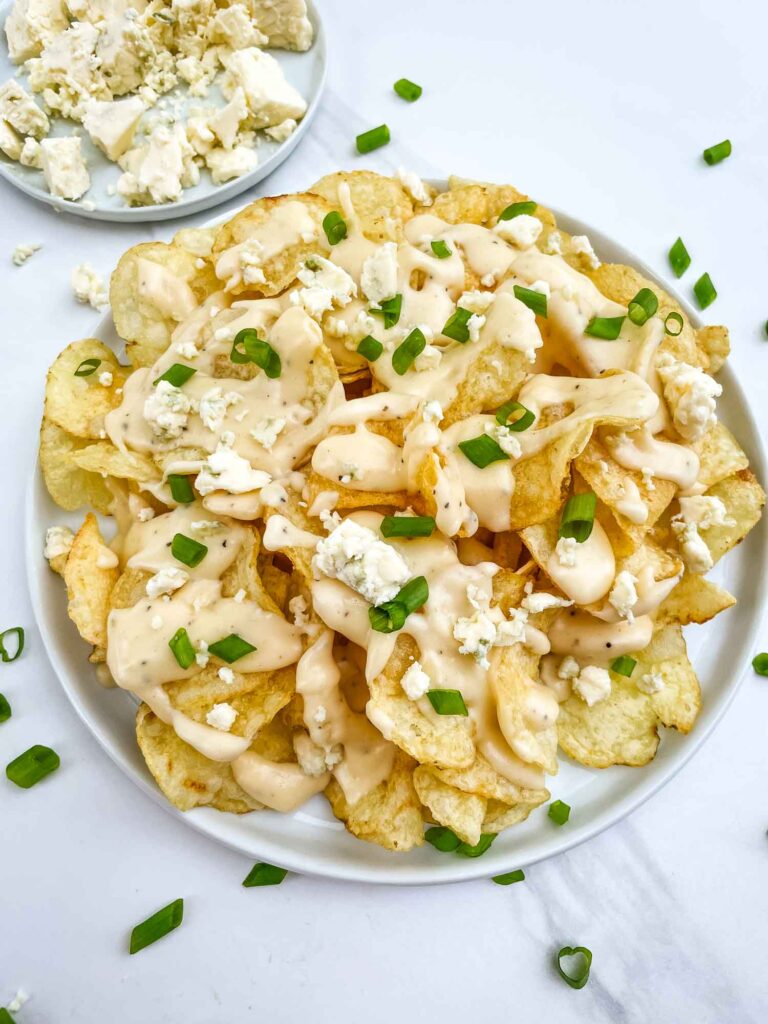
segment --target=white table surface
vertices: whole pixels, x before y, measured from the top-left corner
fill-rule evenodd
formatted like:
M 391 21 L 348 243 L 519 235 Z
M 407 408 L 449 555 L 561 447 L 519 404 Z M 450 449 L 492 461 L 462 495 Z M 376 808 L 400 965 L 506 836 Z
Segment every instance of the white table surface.
M 610 1024 L 649 1021 L 752 1024 L 768 1015 L 768 837 L 767 770 L 768 682 L 750 674 L 716 733 L 676 779 L 630 818 L 569 854 L 529 868 L 526 883 L 505 889 L 488 883 L 400 890 L 291 877 L 279 888 L 242 890 L 250 863 L 171 819 L 122 776 L 71 711 L 43 654 L 26 592 L 22 544 L 23 492 L 33 464 L 45 366 L 65 343 L 88 334 L 97 314 L 74 303 L 69 284 L 70 269 L 86 258 L 106 275 L 126 246 L 151 237 L 168 238 L 177 225 L 100 225 L 56 215 L 0 182 L 0 281 L 3 309 L 0 391 L 3 547 L 0 628 L 23 623 L 29 641 L 22 661 L 0 668 L 0 688 L 13 704 L 13 719 L 0 727 L 0 760 L 4 764 L 34 742 L 53 745 L 63 761 L 57 774 L 26 793 L 0 779 L 0 1006 L 22 987 L 32 996 L 17 1018 L 20 1024 L 171 1022 L 194 1024 L 315 1021 L 339 1024 L 508 1018 Z M 768 77 L 764 71 L 768 9 L 761 0 L 731 4 L 710 0 L 515 4 L 502 0 L 474 3 L 323 0 L 332 58 L 324 107 L 297 153 L 262 186 L 266 193 L 298 189 L 339 166 L 391 169 L 401 163 L 425 175 L 457 174 L 510 182 L 614 235 L 663 274 L 668 245 L 682 232 L 698 271 L 708 270 L 720 292 L 710 320 L 730 324 L 734 365 L 762 425 L 768 425 L 766 257 L 768 253 Z M 178 895 L 185 898 L 185 923 L 175 934 L 136 958 L 125 953 L 129 927 Z M 593 976 L 584 991 L 572 991 L 552 972 L 552 952 L 565 944 L 585 944 L 594 951 Z M 365 158 L 353 155 L 354 135 L 386 119 L 392 129 L 393 145 Z M 729 136 L 735 153 L 724 165 L 707 169 L 698 157 L 702 148 Z M 397 100 L 390 87 L 401 74 L 424 84 L 424 97 L 412 106 Z M 9 262 L 15 244 L 36 241 L 44 248 L 20 270 Z

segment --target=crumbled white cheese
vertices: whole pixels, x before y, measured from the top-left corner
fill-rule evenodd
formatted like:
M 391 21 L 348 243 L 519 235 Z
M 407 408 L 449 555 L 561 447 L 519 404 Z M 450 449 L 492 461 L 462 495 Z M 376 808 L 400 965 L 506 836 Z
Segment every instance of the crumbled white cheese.
M 187 138 L 183 126 L 179 124 L 172 126 L 158 124 L 153 129 L 146 144 L 129 150 L 121 156 L 119 162 L 124 171 L 117 183 L 117 191 L 129 204 L 136 205 L 157 204 L 177 201 L 181 196 L 184 188 L 196 184 L 199 179 L 199 171 L 194 161 L 195 153 Z
M 657 370 L 664 386 L 664 395 L 670 407 L 675 428 L 681 436 L 691 443 L 699 440 L 717 420 L 716 411 L 716 398 L 722 394 L 722 386 L 700 368 L 675 359 L 667 353 L 663 353 L 657 361 Z
M 14 265 L 21 266 L 28 261 L 35 252 L 39 251 L 41 247 L 41 243 L 31 243 L 27 244 L 21 244 L 17 245 L 12 254 L 12 261 Z
M 554 608 L 570 607 L 574 602 L 543 591 L 526 595 L 521 602 L 521 607 L 531 614 L 539 613 Z
M 443 352 L 439 347 L 431 344 L 427 344 L 422 351 L 413 361 L 413 369 L 417 372 L 422 372 L 435 369 L 439 366 L 442 360 Z
M 577 677 L 573 679 L 572 684 L 573 689 L 589 707 L 607 698 L 611 692 L 611 683 L 610 674 L 606 669 L 591 665 L 583 667 Z
M 197 357 L 201 353 L 193 341 L 181 342 L 176 347 L 176 352 L 184 358 L 188 360 L 191 360 Z
M 522 644 L 526 643 L 528 610 L 523 607 L 510 609 L 508 618 L 503 620 L 497 624 L 496 636 L 494 640 L 494 646 L 511 646 L 518 643 Z
M 547 237 L 545 248 L 545 250 L 548 254 L 555 255 L 562 255 L 562 237 L 559 231 L 551 231 Z
M 731 527 L 736 525 L 735 520 L 728 516 L 726 506 L 719 497 L 708 495 L 698 495 L 679 498 L 680 514 L 685 522 L 696 524 L 699 530 L 706 530 L 716 526 Z
M 503 452 L 513 458 L 518 459 L 522 454 L 522 447 L 519 439 L 514 432 L 504 425 L 492 422 L 486 422 L 484 426 L 484 432 L 496 440 Z
M 444 413 L 441 404 L 436 400 L 430 400 L 425 403 L 422 409 L 422 419 L 426 422 L 433 422 L 438 423 L 443 419 Z
M 146 584 L 146 592 L 148 597 L 155 598 L 165 594 L 170 594 L 179 589 L 189 580 L 189 573 L 179 568 L 169 567 L 160 570 L 149 579 Z
M 714 561 L 706 543 L 699 533 L 696 523 L 687 523 L 680 517 L 673 517 L 671 524 L 677 538 L 680 553 L 687 568 L 691 573 L 700 574 L 707 572 L 713 566 Z
M 550 285 L 547 281 L 541 280 L 537 280 L 527 286 L 529 290 L 535 291 L 545 295 L 548 299 L 551 295 L 551 290 Z
M 45 139 L 41 142 L 41 161 L 44 178 L 47 188 L 52 195 L 69 200 L 78 200 L 90 187 L 90 177 L 81 152 L 81 138 L 72 136 L 63 138 Z
M 10 79 L 0 86 L 0 120 L 6 123 L 22 137 L 31 136 L 38 140 L 48 133 L 50 126 L 49 120 L 44 112 L 20 84 L 14 79 Z
M 412 575 L 405 561 L 396 549 L 378 538 L 373 531 L 347 517 L 328 536 L 319 541 L 312 563 L 315 572 L 341 581 L 359 593 L 374 606 L 393 599 Z
M 206 667 L 210 659 L 210 655 L 208 653 L 208 644 L 204 641 L 200 640 L 198 643 L 196 648 L 195 659 L 197 665 L 202 668 Z M 198 610 L 196 605 L 194 610 Z
M 17 1013 L 28 1001 L 30 997 L 28 993 L 23 989 L 19 989 L 14 996 L 9 1002 L 7 1008 L 12 1013 Z
M 229 408 L 242 401 L 241 395 L 233 391 L 224 392 L 223 387 L 215 386 L 204 393 L 199 401 L 199 415 L 205 427 L 215 433 L 220 431 Z
M 218 670 L 217 675 L 220 680 L 227 685 L 233 685 L 235 680 L 234 671 L 227 666 L 221 666 Z
M 453 637 L 460 642 L 459 652 L 473 656 L 480 666 L 486 669 L 490 667 L 488 652 L 495 642 L 497 635 L 497 624 L 486 611 L 477 610 L 471 617 L 459 617 L 453 628 Z
M 84 304 L 88 304 L 98 310 L 109 303 L 108 295 L 103 277 L 87 261 L 73 268 L 71 276 L 71 284 L 76 300 Z
M 249 431 L 251 437 L 264 448 L 270 452 L 279 435 L 286 426 L 286 419 L 282 417 L 268 417 L 258 422 L 255 428 Z
M 481 314 L 473 313 L 467 322 L 467 327 L 469 334 L 469 340 L 472 342 L 477 342 L 480 336 L 480 332 L 486 321 L 486 317 Z
M 157 438 L 166 441 L 180 437 L 187 425 L 189 413 L 192 409 L 192 403 L 189 397 L 167 380 L 160 380 L 150 395 L 146 398 L 143 408 L 143 416 Z
M 650 695 L 658 692 L 664 688 L 665 682 L 663 675 L 658 672 L 652 671 L 641 676 L 636 682 L 637 687 L 643 692 Z
M 590 266 L 593 270 L 599 268 L 601 264 L 587 235 L 575 235 L 571 240 L 573 252 L 586 255 Z
M 632 610 L 639 600 L 637 590 L 638 578 L 625 569 L 617 574 L 607 600 L 622 618 L 626 618 L 629 623 L 634 622 L 634 615 Z
M 106 370 L 100 373 L 98 377 L 99 383 L 102 387 L 108 388 L 112 386 L 113 382 L 113 375 L 111 371 Z
M 68 527 L 55 526 L 47 529 L 45 536 L 44 556 L 48 561 L 61 555 L 68 555 L 74 540 L 74 535 L 72 530 Z
M 643 482 L 643 484 L 648 491 L 655 491 L 656 487 L 654 481 L 654 470 L 648 467 L 641 467 L 641 471 Z
M 400 682 L 402 688 L 410 700 L 414 701 L 418 700 L 425 695 L 430 688 L 431 682 L 429 675 L 423 669 L 419 661 L 417 660 L 410 665 L 401 678 Z
M 92 99 L 86 104 L 83 124 L 91 139 L 107 156 L 111 160 L 116 161 L 130 148 L 136 128 L 146 108 L 142 99 L 136 95 L 113 101 L 105 101 Z
M 297 305 L 301 305 L 310 316 L 317 320 L 321 319 L 324 313 L 336 306 L 345 307 L 357 293 L 357 287 L 351 276 L 343 269 L 322 256 L 315 254 L 306 258 L 297 275 L 299 280 L 305 287 L 291 293 L 291 302 Z
M 286 141 L 293 133 L 297 127 L 297 121 L 293 118 L 286 118 L 285 120 L 276 125 L 268 127 L 264 129 L 265 134 L 273 140 L 279 143 Z
M 575 567 L 576 563 L 577 549 L 577 542 L 575 538 L 571 537 L 560 537 L 556 545 L 555 550 L 556 556 L 561 566 L 568 568 Z
M 432 198 L 425 184 L 419 176 L 413 172 L 406 171 L 403 167 L 397 169 L 397 175 L 400 181 L 406 190 L 414 200 L 424 206 L 428 206 L 432 204 Z
M 42 169 L 42 160 L 40 144 L 33 137 L 27 137 L 24 141 L 23 145 L 19 154 L 18 159 L 21 165 L 37 169 Z
M 372 303 L 378 304 L 393 297 L 398 292 L 398 274 L 397 243 L 389 241 L 382 244 L 364 261 L 360 279 L 361 290 Z
M 475 290 L 462 293 L 457 304 L 461 308 L 466 309 L 473 313 L 480 314 L 485 314 L 496 298 L 494 292 Z
M 137 518 L 139 522 L 146 522 L 154 518 L 155 514 L 154 509 L 149 506 L 145 506 L 138 511 Z
M 234 91 L 228 103 L 209 118 L 208 126 L 226 150 L 231 150 L 236 142 L 241 123 L 247 118 L 249 113 L 243 89 L 238 87 Z
M 240 144 L 229 150 L 219 148 L 213 149 L 205 155 L 205 163 L 211 173 L 211 177 L 214 184 L 221 184 L 249 173 L 258 166 L 258 156 L 255 150 L 249 146 Z
M 560 679 L 567 680 L 576 678 L 581 673 L 581 668 L 577 660 L 571 656 L 566 656 L 561 662 L 558 668 L 557 674 Z
M 221 490 L 234 494 L 246 493 L 253 490 L 259 490 L 271 482 L 271 476 L 268 472 L 253 469 L 248 461 L 236 453 L 231 446 L 220 442 L 215 452 L 209 455 L 197 477 L 196 485 L 200 494 L 204 496 L 216 490 Z
M 537 218 L 527 214 L 521 214 L 506 220 L 499 220 L 493 230 L 497 234 L 506 241 L 511 243 L 519 248 L 529 248 L 535 244 L 542 230 L 542 222 Z
M 222 57 L 226 70 L 220 83 L 225 96 L 230 98 L 238 87 L 242 88 L 255 126 L 262 128 L 278 125 L 290 118 L 297 120 L 305 114 L 307 104 L 298 92 L 286 79 L 281 66 L 273 57 L 255 47 L 247 47 Z
M 308 606 L 306 598 L 302 595 L 296 595 L 288 601 L 288 609 L 293 618 L 294 625 L 300 628 L 306 626 L 309 620 L 308 615 Z
M 206 720 L 207 724 L 221 731 L 229 732 L 237 717 L 238 713 L 229 703 L 224 702 L 214 704 L 210 711 L 206 714 Z

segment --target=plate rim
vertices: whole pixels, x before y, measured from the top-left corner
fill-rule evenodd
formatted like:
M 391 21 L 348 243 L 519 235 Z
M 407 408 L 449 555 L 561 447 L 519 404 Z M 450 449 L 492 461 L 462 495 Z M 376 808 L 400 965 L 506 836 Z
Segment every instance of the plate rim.
M 150 776 L 139 773 L 121 754 L 67 680 L 66 669 L 58 664 L 58 655 L 53 646 L 53 633 L 42 614 L 43 603 L 35 568 L 40 556 L 40 537 L 32 528 L 37 489 L 42 485 L 37 457 L 26 489 L 24 516 L 26 577 L 33 613 L 50 665 L 75 712 L 113 762 L 158 805 L 175 818 L 210 839 L 249 857 L 271 858 L 296 873 L 348 882 L 361 882 L 382 885 L 437 885 L 487 878 L 513 868 L 526 867 L 558 855 L 585 843 L 633 813 L 677 775 L 703 746 L 728 710 L 742 685 L 768 601 L 768 588 L 763 588 L 754 604 L 741 606 L 741 615 L 748 614 L 747 641 L 735 661 L 728 685 L 716 699 L 710 719 L 688 734 L 672 762 L 652 775 L 642 775 L 635 789 L 613 801 L 605 810 L 598 810 L 586 824 L 554 832 L 550 840 L 537 842 L 540 851 L 516 856 L 510 850 L 510 863 L 490 865 L 486 859 L 443 858 L 437 871 L 423 865 L 407 865 L 404 855 L 393 853 L 392 870 L 364 863 L 317 863 L 311 853 L 305 855 L 300 848 L 285 849 L 268 837 L 254 832 L 245 839 L 223 835 L 209 826 L 208 817 L 196 817 L 195 810 L 215 813 L 209 808 L 200 808 L 182 813 L 165 798 Z M 697 329 L 705 325 L 699 313 L 663 278 L 620 243 L 595 227 L 554 207 L 550 207 L 561 227 L 588 235 L 598 251 L 608 247 L 673 297 Z M 761 482 L 766 480 L 766 453 L 759 427 L 735 372 L 726 362 L 720 377 L 732 403 L 744 419 L 749 435 L 750 467 Z M 768 568 L 768 524 L 764 516 L 751 533 L 760 546 L 758 570 Z M 96 335 L 112 322 L 109 309 L 99 318 Z M 202 226 L 212 226 L 223 218 L 220 214 Z M 431 181 L 437 188 L 447 188 L 447 181 Z M 236 209 L 222 216 L 235 216 Z
M 188 217 L 220 206 L 265 180 L 290 157 L 309 129 L 322 100 L 328 78 L 328 39 L 316 0 L 305 0 L 309 17 L 315 31 L 312 47 L 306 51 L 279 51 L 301 56 L 315 52 L 320 72 L 319 81 L 305 113 L 294 132 L 262 163 L 246 174 L 216 187 L 206 195 L 184 199 L 183 195 L 178 202 L 133 207 L 127 206 L 114 209 L 99 208 L 91 210 L 83 206 L 83 200 L 73 201 L 53 196 L 43 188 L 26 182 L 14 170 L 15 161 L 0 158 L 0 177 L 29 198 L 52 208 L 57 213 L 66 213 L 96 222 L 127 223 L 152 223 Z M 0 23 L 4 22 L 11 0 L 0 0 Z

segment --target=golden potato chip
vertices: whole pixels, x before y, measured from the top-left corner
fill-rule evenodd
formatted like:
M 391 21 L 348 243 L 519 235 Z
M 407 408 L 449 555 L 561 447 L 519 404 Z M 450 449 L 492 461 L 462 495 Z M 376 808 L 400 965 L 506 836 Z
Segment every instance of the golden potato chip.
M 687 656 L 687 650 L 681 627 L 677 625 L 670 625 L 656 629 L 649 645 L 640 655 L 632 678 L 639 679 L 658 676 L 662 684 L 659 690 L 649 695 L 651 705 L 660 722 L 685 734 L 692 728 L 701 706 L 701 696 L 699 682 Z
M 709 430 L 700 441 L 696 442 L 693 446 L 700 459 L 700 468 L 697 480 L 700 484 L 707 488 L 749 466 L 748 458 L 728 429 L 718 420 Z
M 495 221 L 505 208 L 514 203 L 528 201 L 529 197 L 510 185 L 496 185 L 488 183 L 469 183 L 461 179 L 451 178 L 451 190 L 439 194 L 428 211 L 452 224 L 462 223 L 487 224 Z M 534 214 L 546 228 L 555 228 L 555 220 L 551 211 L 539 204 Z
M 510 529 L 521 530 L 531 525 L 546 521 L 560 509 L 566 494 L 570 477 L 570 464 L 584 448 L 590 437 L 592 424 L 584 424 L 564 435 L 532 457 L 516 463 L 514 468 L 515 488 L 511 502 L 511 516 Z
M 81 527 L 75 536 L 64 571 L 68 600 L 68 613 L 83 639 L 95 646 L 106 647 L 107 639 L 107 622 L 110 595 L 119 575 L 117 556 L 105 544 L 96 519 L 92 513 L 88 513 Z
M 424 844 L 423 827 L 420 804 L 413 782 L 414 761 L 400 752 L 396 757 L 390 777 L 351 806 L 347 802 L 338 783 L 332 778 L 325 792 L 335 816 L 344 823 L 348 830 L 359 839 L 376 843 L 392 851 L 406 851 Z
M 638 767 L 647 763 L 655 756 L 659 741 L 657 726 L 658 718 L 650 697 L 641 691 L 630 681 L 613 673 L 611 695 L 590 708 L 582 699 L 574 694 L 560 705 L 560 713 L 557 724 L 559 743 L 566 754 L 587 767 L 603 768 L 619 764 Z
M 727 327 L 720 325 L 710 325 L 697 329 L 696 334 L 697 345 L 706 357 L 707 372 L 712 375 L 717 374 L 726 361 L 730 351 L 729 333 Z
M 419 766 L 414 771 L 413 780 L 416 791 L 422 804 L 426 806 L 437 823 L 449 828 L 464 842 L 474 846 L 479 842 L 486 810 L 487 802 L 483 797 L 464 792 L 449 785 L 439 779 L 429 767 Z
M 113 495 L 107 483 L 100 474 L 91 473 L 77 467 L 73 460 L 74 454 L 83 449 L 89 443 L 74 437 L 44 417 L 41 425 L 39 458 L 44 481 L 49 494 L 55 503 L 64 510 L 73 511 L 87 504 L 103 514 L 109 513 L 113 500 Z
M 109 442 L 101 441 L 74 452 L 72 456 L 73 464 L 83 470 L 104 475 L 141 482 L 160 481 L 161 475 L 151 457 L 142 453 L 136 452 L 121 451 Z
M 173 237 L 172 244 L 179 246 L 198 258 L 210 258 L 217 228 L 182 228 Z
M 114 354 L 107 346 L 95 339 L 85 339 L 71 344 L 58 355 L 48 371 L 46 385 L 44 414 L 47 419 L 75 437 L 97 439 L 103 426 L 104 416 L 119 404 L 121 399 L 117 391 L 122 388 L 126 375 L 124 369 L 120 367 Z M 77 376 L 75 372 L 83 362 L 91 359 L 99 360 L 100 364 L 94 372 L 87 376 Z M 110 375 L 108 387 L 103 385 L 101 375 L 107 371 Z
M 736 604 L 736 599 L 728 592 L 699 574 L 686 573 L 658 609 L 655 621 L 657 626 L 676 624 L 682 626 L 692 623 L 703 624 L 721 612 Z
M 499 833 L 526 820 L 533 810 L 549 799 L 549 791 L 540 791 L 545 795 L 531 803 L 521 803 L 513 805 L 508 805 L 495 800 L 488 800 L 485 819 L 482 826 L 482 833 Z
M 321 221 L 332 208 L 331 204 L 319 196 L 308 193 L 260 198 L 242 210 L 218 229 L 213 248 L 214 265 L 219 266 L 218 262 L 223 253 L 252 238 L 258 240 L 260 230 L 266 230 L 263 226 L 281 215 L 281 211 L 290 204 L 301 204 L 306 214 L 315 224 L 315 235 L 309 240 L 293 240 L 261 263 L 260 267 L 265 279 L 256 286 L 241 282 L 228 289 L 235 295 L 254 290 L 265 296 L 276 295 L 293 283 L 305 257 L 323 250 Z
M 490 678 L 496 701 L 496 713 L 502 732 L 513 750 L 525 762 L 540 767 L 549 774 L 556 774 L 558 769 L 557 756 L 557 733 L 554 714 L 550 725 L 536 730 L 531 726 L 530 716 L 531 700 L 536 697 L 536 690 L 544 687 L 538 680 L 538 666 L 540 657 L 524 644 L 518 643 L 511 646 L 502 647 L 495 652 L 495 670 Z
M 532 789 L 518 786 L 500 775 L 483 756 L 478 754 L 474 762 L 468 767 L 459 769 L 445 768 L 433 768 L 434 774 L 445 783 L 464 792 L 477 794 L 486 798 L 489 802 L 496 801 L 507 806 L 519 804 L 528 804 L 536 806 L 550 796 L 546 789 Z
M 309 191 L 323 197 L 334 209 L 344 212 L 339 195 L 339 185 L 348 186 L 355 215 L 365 236 L 373 241 L 382 242 L 392 240 L 401 241 L 403 223 L 413 215 L 413 203 L 408 193 L 401 183 L 393 178 L 383 176 L 371 171 L 362 170 L 349 172 L 338 172 L 327 175 L 311 186 Z
M 731 525 L 723 526 L 713 526 L 704 531 L 702 535 L 715 562 L 744 539 L 747 534 L 758 522 L 765 504 L 765 493 L 752 472 L 747 468 L 715 484 L 706 494 L 719 498 L 725 506 Z
M 169 802 L 184 812 L 198 806 L 211 806 L 219 810 L 241 814 L 264 807 L 248 795 L 235 781 L 229 764 L 210 760 L 179 738 L 173 729 L 160 720 L 146 705 L 142 704 L 137 713 L 137 741 L 148 767 L 159 787 Z

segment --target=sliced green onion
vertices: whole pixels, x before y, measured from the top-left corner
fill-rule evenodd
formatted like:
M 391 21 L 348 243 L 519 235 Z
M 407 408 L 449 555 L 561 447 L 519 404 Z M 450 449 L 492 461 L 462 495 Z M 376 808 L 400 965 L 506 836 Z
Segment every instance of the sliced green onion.
M 389 143 L 390 141 L 390 132 L 389 127 L 385 123 L 356 136 L 356 147 L 359 154 L 366 154 Z
M 191 481 L 189 476 L 176 474 L 169 474 L 167 479 L 173 500 L 180 504 L 188 504 L 194 502 L 195 497 Z
M 454 852 L 460 844 L 460 840 L 451 829 L 441 826 L 436 826 L 428 829 L 425 834 L 425 840 L 441 852 Z
M 466 343 L 469 339 L 469 332 L 468 325 L 469 321 L 473 315 L 471 311 L 457 306 L 456 311 L 450 316 L 443 328 L 441 333 L 445 336 L 460 343 Z
M 395 632 L 402 628 L 407 617 L 404 606 L 393 600 L 378 606 L 369 608 L 369 619 L 372 629 L 378 632 L 387 633 Z
M 615 340 L 619 337 L 625 317 L 622 316 L 618 317 L 593 317 L 590 321 L 585 329 L 584 333 L 589 336 L 602 340 Z
M 550 819 L 558 825 L 562 825 L 568 822 L 571 809 L 569 805 L 560 800 L 556 800 L 548 807 L 548 815 Z
M 511 399 L 496 411 L 496 419 L 499 424 L 514 432 L 521 432 L 526 430 L 531 426 L 535 419 L 535 414 L 530 410 L 517 401 Z M 517 413 L 521 414 L 512 419 L 509 418 Z
M 452 253 L 452 251 L 444 240 L 438 239 L 439 240 L 434 240 L 430 243 L 433 254 L 440 259 L 444 259 L 450 257 Z
M 394 599 L 369 609 L 369 620 L 373 629 L 379 632 L 389 633 L 396 631 L 402 627 L 408 615 L 420 609 L 428 600 L 429 588 L 425 577 L 419 576 L 408 582 L 398 593 Z
M 730 140 L 725 140 L 713 146 L 706 148 L 703 152 L 703 157 L 706 163 L 710 166 L 714 165 L 724 160 L 730 156 L 732 152 L 732 146 Z
M 208 547 L 201 543 L 180 533 L 178 533 L 173 536 L 171 547 L 171 554 L 179 561 L 192 568 L 196 567 L 205 557 L 208 551 Z
M 413 102 L 417 100 L 421 97 L 423 90 L 421 86 L 405 78 L 401 78 L 395 82 L 393 87 L 398 96 L 409 102 Z
M 587 947 L 579 946 L 577 947 L 563 947 L 557 954 L 555 963 L 558 973 L 569 986 L 575 989 L 581 989 L 586 985 L 590 972 L 592 960 L 592 953 Z M 580 965 L 571 973 L 566 972 L 562 964 L 563 957 L 581 956 Z
M 628 314 L 629 318 L 635 325 L 640 326 L 644 325 L 658 310 L 658 298 L 649 288 L 641 288 L 628 305 Z
M 277 885 L 281 883 L 288 873 L 286 869 L 265 863 L 260 862 L 255 864 L 242 883 L 243 887 L 251 887 Z
M 11 663 L 18 659 L 24 650 L 25 638 L 25 630 L 21 627 L 12 627 L 0 633 L 0 658 L 3 663 Z M 10 635 L 15 635 L 16 639 L 15 650 L 11 653 L 8 652 L 5 643 L 5 638 Z
M 347 237 L 347 227 L 346 223 L 340 214 L 336 211 L 332 211 L 325 216 L 322 222 L 322 226 L 330 245 L 335 245 Z
M 669 250 L 668 257 L 670 265 L 676 277 L 680 278 L 691 264 L 691 258 L 681 238 L 679 236 Z
M 94 357 L 82 361 L 74 372 L 74 375 L 80 377 L 86 377 L 92 375 L 98 368 L 101 364 L 102 360 Z
M 693 289 L 699 305 L 702 310 L 708 307 L 717 297 L 717 292 L 708 273 L 704 273 L 696 282 Z
M 467 458 L 476 466 L 482 469 L 495 462 L 509 460 L 509 455 L 504 452 L 496 440 L 489 435 L 483 434 L 477 437 L 460 442 L 458 446 Z
M 575 538 L 578 543 L 584 543 L 592 533 L 597 500 L 594 492 L 586 492 L 581 494 L 570 496 L 564 507 L 558 532 L 558 538 Z
M 544 318 L 548 317 L 547 297 L 546 293 L 516 285 L 514 285 L 514 296 L 536 314 Z
M 53 749 L 40 745 L 34 745 L 8 764 L 6 768 L 6 775 L 9 780 L 21 788 L 29 789 L 60 766 L 60 758 Z
M 369 309 L 369 313 L 382 316 L 385 328 L 388 329 L 394 326 L 398 323 L 400 317 L 402 305 L 402 294 L 399 293 L 392 297 L 381 302 L 379 307 L 373 307 Z
M 15 1024 L 14 1019 L 6 1008 L 0 1007 L 0 1024 Z
M 230 664 L 255 651 L 256 647 L 252 645 L 238 635 L 233 633 L 224 638 L 209 645 L 208 652 Z
M 157 941 L 174 930 L 182 923 L 183 915 L 183 899 L 176 899 L 133 928 L 130 940 L 130 954 L 134 954 Z
M 455 689 L 431 689 L 426 694 L 432 707 L 438 715 L 449 716 L 468 716 L 468 710 L 462 695 L 460 691 Z
M 525 880 L 525 873 L 521 868 L 507 873 L 492 877 L 493 882 L 500 885 L 510 885 Z
M 0 723 L 7 721 L 12 715 L 12 711 L 11 706 L 6 697 L 0 692 Z
M 768 336 L 768 321 L 766 321 L 764 325 L 764 332 L 767 338 Z
M 279 355 L 269 343 L 259 338 L 257 331 L 253 328 L 243 328 L 235 337 L 230 355 L 232 361 L 240 364 L 248 362 L 252 362 L 261 368 L 270 379 L 280 378 L 281 372 L 281 360 Z
M 671 311 L 666 317 L 664 323 L 665 334 L 676 337 L 682 332 L 684 323 L 682 315 L 675 311 Z M 672 329 L 674 325 L 676 329 Z
M 172 651 L 177 662 L 182 669 L 187 669 L 195 662 L 195 651 L 186 629 L 182 627 L 175 633 L 169 641 L 169 646 Z
M 392 366 L 396 373 L 401 376 L 405 374 L 415 360 L 423 351 L 426 346 L 426 339 L 422 331 L 418 327 L 413 329 L 395 350 L 392 355 Z
M 761 676 L 768 676 L 768 653 L 760 653 L 754 657 L 752 664 L 754 671 Z
M 380 530 L 383 536 L 388 538 L 395 537 L 430 537 L 435 528 L 435 519 L 430 516 L 385 516 L 380 525 Z
M 533 201 L 522 201 L 508 205 L 499 215 L 499 220 L 504 221 L 512 219 L 520 215 L 530 215 L 534 214 L 537 208 L 537 203 Z
M 197 372 L 196 368 L 191 367 L 184 364 L 174 363 L 160 376 L 154 380 L 153 385 L 154 387 L 162 381 L 166 381 L 176 388 L 180 388 Z
M 490 847 L 496 838 L 496 834 L 492 833 L 482 834 L 477 844 L 471 845 L 461 841 L 455 852 L 462 856 L 473 858 L 483 855 Z
M 619 675 L 630 678 L 638 662 L 628 655 L 623 655 L 613 660 L 610 664 L 610 670 Z
M 380 357 L 383 351 L 383 345 L 377 340 L 368 334 L 359 343 L 356 351 L 369 361 L 374 362 Z

